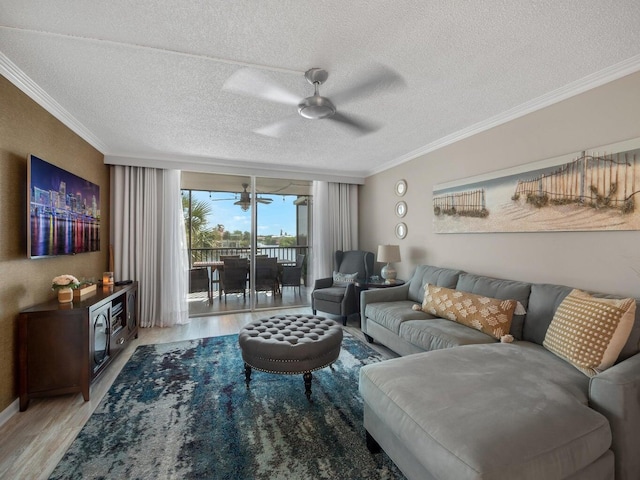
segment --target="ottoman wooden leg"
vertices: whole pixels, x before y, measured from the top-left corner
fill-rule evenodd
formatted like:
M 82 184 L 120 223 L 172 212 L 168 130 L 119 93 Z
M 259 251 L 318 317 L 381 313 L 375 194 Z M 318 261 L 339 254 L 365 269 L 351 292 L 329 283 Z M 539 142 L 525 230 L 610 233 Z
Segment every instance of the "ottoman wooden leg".
M 251 378 L 251 370 L 252 372 L 251 366 L 245 363 L 244 365 L 245 369 L 245 382 L 248 389 L 249 385 Z
M 308 400 L 311 401 L 311 393 L 312 375 L 310 372 L 306 372 L 303 376 L 304 381 L 305 385 L 305 396 L 306 394 Z

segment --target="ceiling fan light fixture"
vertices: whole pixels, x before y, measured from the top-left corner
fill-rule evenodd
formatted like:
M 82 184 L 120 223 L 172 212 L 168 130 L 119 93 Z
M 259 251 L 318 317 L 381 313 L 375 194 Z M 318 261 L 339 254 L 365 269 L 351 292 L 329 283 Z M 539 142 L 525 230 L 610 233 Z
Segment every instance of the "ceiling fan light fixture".
M 320 119 L 332 116 L 336 113 L 336 109 L 332 102 L 328 98 L 317 95 L 305 98 L 298 104 L 298 113 L 303 117 L 309 119 Z
M 234 203 L 235 206 L 236 205 L 240 206 L 242 211 L 248 211 L 250 207 L 251 203 L 250 199 L 246 198 L 242 198 Z

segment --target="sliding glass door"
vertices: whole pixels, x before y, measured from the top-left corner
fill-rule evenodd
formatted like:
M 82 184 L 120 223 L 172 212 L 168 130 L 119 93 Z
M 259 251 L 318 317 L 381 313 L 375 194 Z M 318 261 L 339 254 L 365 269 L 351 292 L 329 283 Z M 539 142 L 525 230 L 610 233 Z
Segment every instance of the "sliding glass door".
M 282 308 L 309 304 L 309 289 L 306 281 L 306 268 L 310 243 L 309 226 L 310 182 L 292 180 L 207 174 L 183 173 L 183 187 L 182 194 L 186 225 L 190 267 L 189 308 L 192 316 L 247 310 Z M 236 265 L 246 270 L 246 287 L 242 288 L 242 275 L 231 267 Z M 242 259 L 236 262 L 233 257 Z
M 278 304 L 290 306 L 308 305 L 307 285 L 305 281 L 309 246 L 309 232 L 308 211 L 310 188 L 309 182 L 264 178 L 255 178 L 255 206 L 256 210 L 255 239 L 256 268 L 255 275 L 255 308 Z M 271 278 L 266 276 L 274 268 L 268 265 L 275 263 L 276 271 L 275 289 L 270 291 Z M 262 302 L 263 296 L 267 301 L 269 296 L 273 298 L 272 302 Z

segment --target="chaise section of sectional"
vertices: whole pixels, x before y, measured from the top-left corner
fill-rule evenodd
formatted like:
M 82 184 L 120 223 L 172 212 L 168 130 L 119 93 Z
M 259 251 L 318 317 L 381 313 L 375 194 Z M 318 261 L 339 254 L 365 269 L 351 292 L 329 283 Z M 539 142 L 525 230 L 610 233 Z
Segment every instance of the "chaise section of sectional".
M 574 288 L 568 286 L 499 279 L 448 269 L 423 265 L 418 267 L 408 284 L 379 292 L 374 290 L 361 292 L 362 331 L 376 341 L 405 357 L 362 368 L 360 382 L 369 444 L 379 444 L 410 479 L 451 478 L 505 479 L 515 478 L 637 480 L 640 475 L 640 304 L 636 300 L 633 326 L 615 364 L 590 378 L 568 361 L 544 347 L 547 332 L 560 306 Z M 514 312 L 510 330 L 514 343 L 500 343 L 497 339 L 455 321 L 409 310 L 421 303 L 426 283 L 492 299 L 515 300 L 524 308 Z M 594 298 L 621 298 L 612 295 L 593 293 Z
M 611 434 L 608 419 L 588 406 L 589 379 L 573 367 L 534 343 L 519 342 L 516 344 L 472 345 L 417 354 L 363 367 L 360 374 L 360 389 L 365 405 L 364 426 L 409 478 L 523 480 L 578 478 L 583 479 L 613 479 L 614 461 L 611 450 Z

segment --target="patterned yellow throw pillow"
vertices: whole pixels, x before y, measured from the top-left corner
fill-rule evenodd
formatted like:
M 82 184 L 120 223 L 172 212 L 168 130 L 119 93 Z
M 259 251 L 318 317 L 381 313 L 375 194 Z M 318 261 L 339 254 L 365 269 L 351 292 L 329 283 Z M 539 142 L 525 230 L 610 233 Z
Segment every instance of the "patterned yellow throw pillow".
M 422 310 L 431 314 L 457 322 L 478 330 L 495 338 L 499 339 L 509 333 L 513 315 L 518 301 L 512 300 L 500 300 L 428 284 L 425 287 L 425 293 L 422 306 Z
M 574 289 L 560 304 L 546 333 L 543 346 L 560 357 L 566 360 L 588 376 L 593 376 L 612 366 L 616 361 L 630 334 L 635 318 L 636 300 L 631 298 L 623 299 L 606 299 L 594 297 L 583 291 Z

